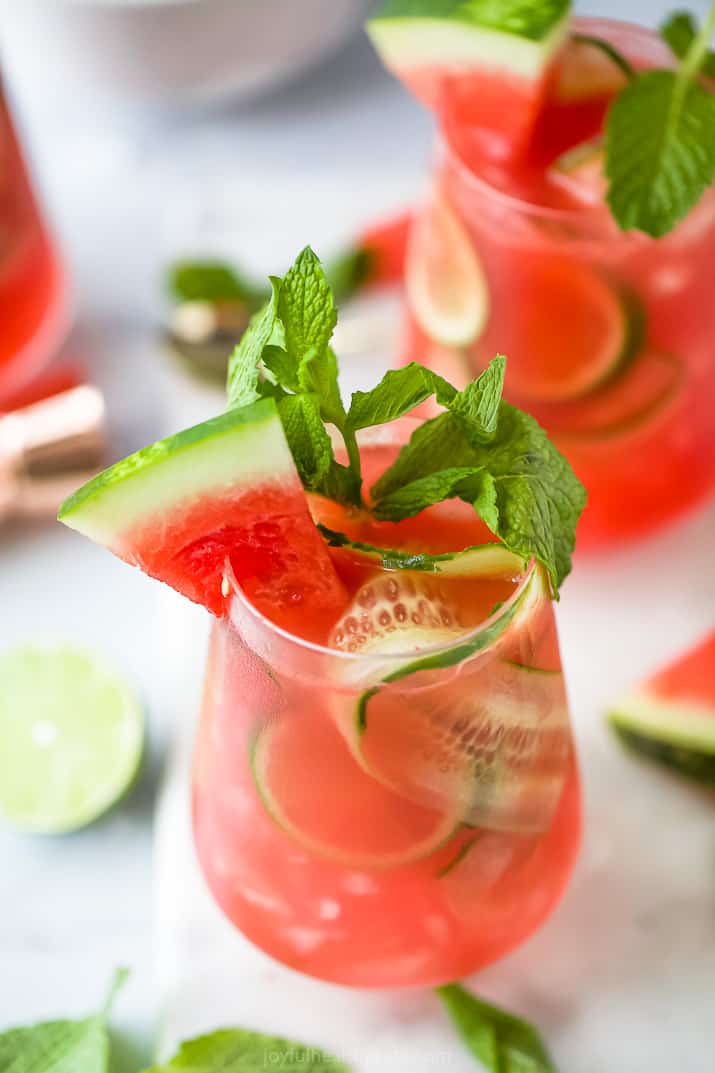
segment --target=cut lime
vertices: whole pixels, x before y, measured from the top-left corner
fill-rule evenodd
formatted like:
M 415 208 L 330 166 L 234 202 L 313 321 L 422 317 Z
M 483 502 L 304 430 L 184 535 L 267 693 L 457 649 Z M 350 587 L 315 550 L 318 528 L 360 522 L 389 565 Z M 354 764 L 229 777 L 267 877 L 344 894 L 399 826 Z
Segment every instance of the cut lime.
M 27 646 L 0 657 L 0 814 L 8 823 L 24 831 L 51 834 L 69 832 L 89 824 L 113 805 L 127 791 L 138 770 L 142 752 L 144 727 L 142 709 L 125 682 L 90 654 L 74 648 L 43 648 Z
M 596 44 L 585 39 L 577 40 L 572 39 L 563 48 L 560 56 L 557 89 L 557 96 L 561 101 L 576 102 L 602 97 L 607 97 L 619 92 L 627 83 L 627 78 L 623 70 L 606 51 L 608 47 L 607 43 Z
M 420 326 L 434 342 L 451 347 L 459 347 L 471 344 L 483 333 L 489 314 L 489 292 L 484 270 L 467 231 L 443 198 L 435 195 L 430 204 L 415 221 L 408 245 L 405 283 L 411 309 Z
M 424 807 L 403 798 L 371 776 L 358 765 L 329 716 L 305 711 L 269 724 L 255 738 L 251 756 L 251 769 L 258 794 L 268 815 L 293 843 L 309 853 L 348 867 L 359 868 L 393 868 L 427 857 L 442 847 L 458 827 L 458 817 L 446 810 Z
M 550 175 L 552 181 L 574 199 L 589 206 L 604 204 L 607 191 L 608 183 L 605 173 L 605 150 L 603 137 L 600 136 L 568 150 L 557 159 L 551 168 Z

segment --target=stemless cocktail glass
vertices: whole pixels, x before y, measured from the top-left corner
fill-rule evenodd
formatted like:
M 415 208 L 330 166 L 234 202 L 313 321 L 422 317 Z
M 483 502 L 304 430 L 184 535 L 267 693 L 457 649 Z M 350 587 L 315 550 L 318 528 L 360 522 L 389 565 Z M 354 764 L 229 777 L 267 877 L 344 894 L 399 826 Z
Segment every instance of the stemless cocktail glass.
M 67 327 L 68 311 L 63 273 L 51 240 L 35 200 L 0 82 L 0 409 L 4 399 L 28 381 L 51 358 Z
M 465 131 L 443 130 L 437 157 L 433 203 L 417 221 L 408 255 L 408 282 L 411 260 L 421 255 L 435 205 L 448 212 L 455 232 L 478 255 L 490 308 L 480 337 L 463 350 L 446 347 L 430 335 L 413 302 L 408 318 L 403 359 L 417 359 L 454 378 L 470 379 L 498 349 L 507 355 L 506 396 L 536 416 L 569 459 L 588 491 L 588 504 L 579 527 L 579 548 L 643 534 L 701 500 L 715 482 L 713 415 L 715 411 L 715 190 L 710 189 L 679 227 L 658 240 L 637 232 L 620 233 L 610 216 L 600 175 L 599 144 L 588 142 L 600 128 L 610 98 L 555 108 L 543 118 L 552 127 L 541 148 L 547 159 L 581 143 L 587 147 L 564 159 L 557 175 L 543 160 L 489 161 L 472 151 Z M 673 57 L 654 33 L 635 26 L 601 19 L 577 20 L 577 30 L 609 40 L 638 67 L 671 66 Z
M 325 647 L 288 633 L 267 620 L 234 584 L 230 616 L 213 624 L 194 770 L 194 829 L 199 858 L 210 888 L 225 914 L 251 941 L 288 966 L 321 979 L 362 987 L 433 985 L 461 977 L 504 955 L 536 929 L 556 905 L 572 870 L 580 836 L 579 787 L 551 601 L 541 568 L 533 563 L 518 577 L 500 582 L 378 569 L 366 585 L 355 581 L 357 611 L 343 620 Z M 464 512 L 479 521 L 465 504 L 442 504 L 437 513 L 441 551 L 453 527 L 470 545 Z M 400 625 L 408 619 L 438 639 L 419 650 L 401 650 Z M 394 631 L 390 645 L 361 651 L 360 632 L 374 624 Z M 444 637 L 457 606 L 469 627 Z M 394 542 L 404 522 L 391 527 Z

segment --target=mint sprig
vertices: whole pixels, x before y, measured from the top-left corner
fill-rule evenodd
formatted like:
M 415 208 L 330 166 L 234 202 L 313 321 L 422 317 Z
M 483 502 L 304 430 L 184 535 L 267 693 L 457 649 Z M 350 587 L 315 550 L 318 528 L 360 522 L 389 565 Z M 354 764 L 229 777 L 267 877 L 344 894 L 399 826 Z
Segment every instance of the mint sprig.
M 15 1028 L 0 1033 L 0 1073 L 67 1073 L 107 1073 L 109 1057 L 109 1044 L 107 1021 L 114 998 L 128 976 L 127 970 L 121 969 L 115 973 L 107 996 L 100 1010 L 86 1018 L 79 1020 L 57 1020 L 39 1023 L 32 1026 Z
M 691 37 L 688 46 L 684 46 L 682 15 L 674 34 L 672 22 L 666 31 L 684 54 L 678 71 L 650 70 L 637 74 L 614 100 L 607 118 L 605 171 L 609 181 L 607 199 L 614 218 L 622 230 L 640 230 L 657 239 L 668 233 L 689 213 L 715 178 L 715 96 L 697 81 L 709 57 L 709 46 L 715 27 L 715 2 L 699 32 Z
M 661 36 L 669 46 L 676 57 L 680 59 L 684 59 L 696 40 L 699 30 L 695 17 L 690 12 L 681 11 L 671 14 L 661 25 L 659 31 Z M 701 73 L 707 77 L 715 79 L 715 51 L 708 50 L 702 62 Z
M 558 1073 L 556 1068 L 536 1029 L 529 1023 L 498 1007 L 484 1001 L 467 991 L 458 983 L 437 988 L 437 993 L 443 1002 L 452 1021 L 468 1049 L 489 1073 Z
M 284 279 L 272 278 L 272 297 L 255 317 L 230 360 L 228 383 L 229 405 L 244 406 L 267 394 L 275 398 L 290 449 L 304 488 L 348 506 L 371 512 L 380 520 L 400 521 L 448 498 L 460 498 L 470 504 L 507 548 L 526 562 L 535 556 L 548 570 L 555 594 L 570 569 L 576 524 L 585 502 L 585 492 L 570 467 L 533 418 L 502 401 L 506 359 L 499 354 L 477 378 L 460 391 L 441 376 L 415 362 L 387 373 L 371 391 L 354 393 L 346 410 L 339 389 L 337 360 L 330 343 L 337 317 L 334 298 L 319 260 L 310 248 L 304 249 Z M 398 419 L 432 396 L 444 412 L 418 426 L 393 463 L 369 490 L 369 506 L 364 493 L 357 437 L 359 430 Z M 343 440 L 348 465 L 338 462 L 327 426 L 332 426 Z

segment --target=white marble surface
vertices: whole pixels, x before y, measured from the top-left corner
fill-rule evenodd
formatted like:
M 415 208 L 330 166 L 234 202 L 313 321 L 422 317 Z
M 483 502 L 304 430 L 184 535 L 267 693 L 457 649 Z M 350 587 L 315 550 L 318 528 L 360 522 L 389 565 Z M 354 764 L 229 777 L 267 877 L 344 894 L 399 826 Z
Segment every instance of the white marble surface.
M 594 562 L 577 572 L 566 591 L 560 614 L 586 773 L 591 832 L 577 879 L 554 921 L 520 952 L 484 976 L 480 987 L 542 1021 L 569 1073 L 672 1073 L 704 1073 L 712 1068 L 712 1048 L 700 1043 L 714 1021 L 713 811 L 694 794 L 622 759 L 605 737 L 597 718 L 606 697 L 710 623 L 715 596 L 711 558 L 715 521 L 712 511 L 619 558 L 613 567 Z M 254 105 L 203 116 L 94 116 L 89 93 L 73 115 L 57 115 L 39 85 L 17 102 L 42 184 L 74 271 L 80 328 L 73 342 L 111 396 L 116 455 L 153 439 L 196 405 L 168 382 L 154 340 L 162 263 L 199 234 L 214 233 L 229 207 L 238 251 L 253 248 L 256 231 L 252 193 L 270 183 L 284 190 L 266 227 L 273 236 L 328 244 L 345 233 L 346 213 L 356 219 L 363 206 L 386 206 L 418 183 L 429 150 L 428 120 L 383 74 L 363 43 L 357 42 L 315 75 Z M 121 809 L 83 834 L 56 841 L 0 833 L 0 1025 L 91 1008 L 115 964 L 129 963 L 135 972 L 117 1008 L 117 1021 L 140 1051 L 150 1044 L 157 1005 L 163 1005 L 165 1039 L 209 1023 L 208 1014 L 168 1004 L 154 977 L 154 958 L 152 818 L 157 778 L 181 705 L 166 624 L 175 623 L 181 645 L 183 614 L 168 610 L 150 583 L 72 535 L 55 528 L 4 533 L 0 543 L 0 647 L 39 636 L 67 638 L 94 645 L 127 671 L 147 700 L 152 748 L 150 765 L 138 790 Z M 224 1015 L 310 1035 L 309 998 L 298 996 L 296 979 L 255 955 L 258 975 L 278 990 L 251 987 Z M 333 1011 L 361 1009 L 361 1023 L 390 1037 L 393 999 L 377 1012 L 370 998 L 312 985 Z M 430 1000 L 414 996 L 394 1015 L 410 1023 L 410 1055 L 442 1046 L 431 1030 Z M 643 2 L 582 5 L 606 13 L 656 19 L 669 4 Z M 182 989 L 177 932 L 166 926 L 158 930 L 165 974 L 167 950 L 176 951 L 175 991 Z M 179 826 L 167 850 L 184 857 Z M 189 643 L 197 667 L 201 645 Z M 276 1023 L 268 1018 L 285 995 Z M 159 885 L 165 907 L 174 899 Z

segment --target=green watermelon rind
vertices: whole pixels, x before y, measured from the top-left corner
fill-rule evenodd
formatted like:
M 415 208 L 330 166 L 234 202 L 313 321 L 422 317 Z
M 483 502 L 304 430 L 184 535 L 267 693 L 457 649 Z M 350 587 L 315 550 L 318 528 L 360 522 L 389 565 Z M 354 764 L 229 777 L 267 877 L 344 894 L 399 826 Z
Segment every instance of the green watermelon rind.
M 696 781 L 715 785 L 715 710 L 707 706 L 690 703 L 664 702 L 646 692 L 628 694 L 608 712 L 608 723 L 624 745 L 643 756 Z
M 58 514 L 60 522 L 111 548 L 120 544 L 122 534 L 155 518 L 167 518 L 172 509 L 209 495 L 221 495 L 238 483 L 249 485 L 263 480 L 298 479 L 274 400 L 264 399 L 245 407 L 235 409 L 155 443 L 120 461 L 85 484 L 64 502 Z
M 534 79 L 540 77 L 547 63 L 566 38 L 570 19 L 570 0 L 551 0 L 539 5 L 528 5 L 515 0 L 511 17 L 494 18 L 477 3 L 458 0 L 385 0 L 381 7 L 367 22 L 366 29 L 375 47 L 388 66 L 401 70 L 431 66 L 461 71 L 499 69 L 521 78 Z

